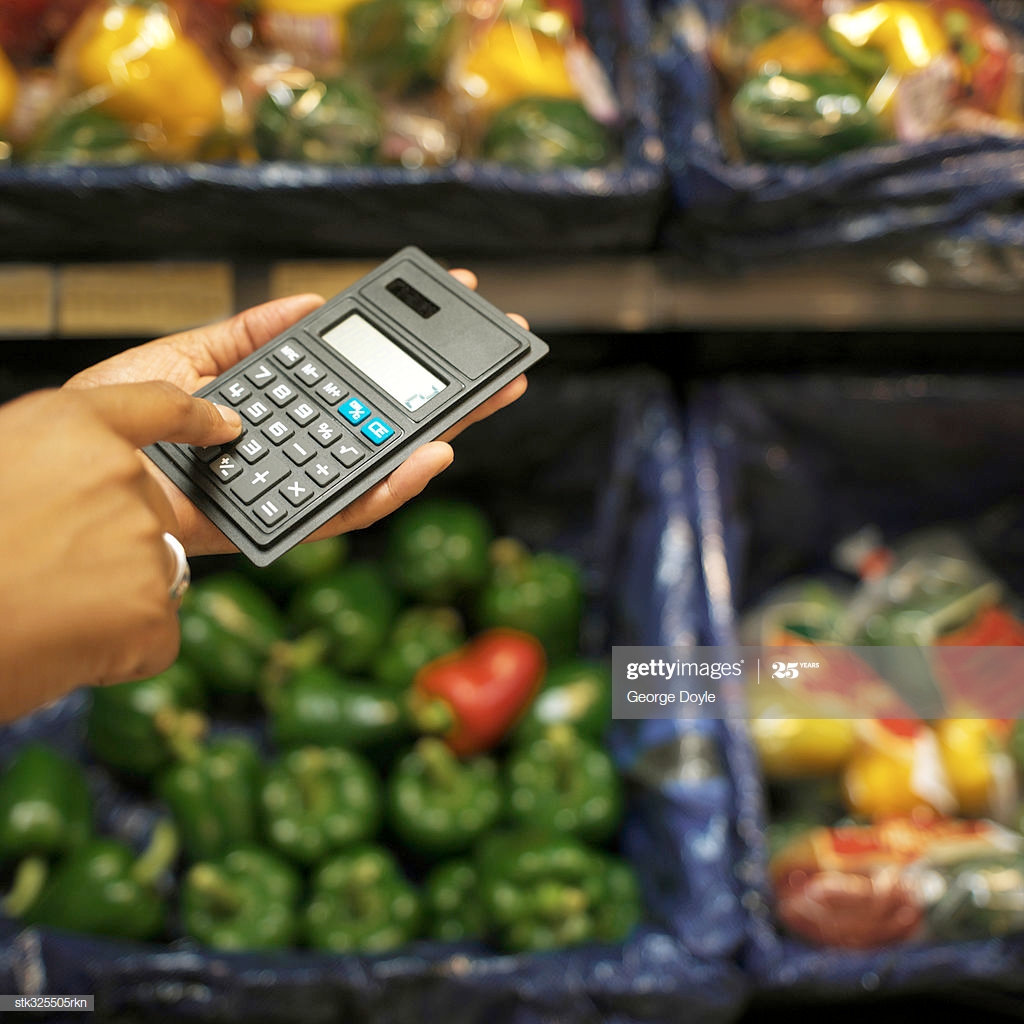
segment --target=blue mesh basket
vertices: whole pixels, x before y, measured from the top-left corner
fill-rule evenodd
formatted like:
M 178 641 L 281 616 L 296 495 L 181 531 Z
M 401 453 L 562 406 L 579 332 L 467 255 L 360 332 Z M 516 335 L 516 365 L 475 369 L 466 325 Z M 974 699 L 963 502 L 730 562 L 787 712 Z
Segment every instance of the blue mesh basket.
M 729 824 L 736 815 L 727 774 L 713 770 L 723 739 L 716 730 L 694 737 L 683 722 L 615 723 L 612 751 L 630 782 L 622 851 L 637 866 L 648 910 L 644 925 L 622 945 L 534 955 L 496 955 L 477 946 L 418 943 L 387 957 L 335 956 L 309 952 L 220 955 L 178 939 L 167 945 L 133 944 L 0 922 L 0 992 L 94 994 L 104 1020 L 256 1021 L 311 1024 L 342 1020 L 515 1024 L 673 1024 L 682 1018 L 702 1024 L 722 1024 L 738 1015 L 745 999 L 746 982 L 736 963 L 746 930 L 731 871 L 735 849 Z M 457 459 L 443 482 L 447 493 L 476 501 L 489 510 L 501 531 L 574 555 L 584 567 L 589 599 L 584 651 L 607 654 L 611 642 L 693 643 L 703 614 L 680 431 L 673 396 L 661 378 L 638 372 L 551 379 L 537 371 L 526 398 L 459 438 Z M 0 735 L 0 762 L 29 740 L 43 738 L 85 759 L 82 719 L 89 695 L 80 692 L 11 726 Z M 157 811 L 146 799 L 128 793 L 98 765 L 89 766 L 102 830 L 141 846 Z M 695 741 L 710 769 L 696 782 L 678 773 Z
M 3 259 L 87 259 L 192 257 L 276 258 L 385 254 L 410 243 L 444 255 L 530 255 L 598 250 L 636 250 L 651 246 L 666 199 L 666 183 L 658 122 L 655 77 L 649 57 L 649 22 L 644 0 L 591 0 L 587 5 L 587 36 L 622 102 L 621 153 L 609 167 L 530 173 L 507 167 L 461 160 L 446 168 L 413 170 L 396 167 L 332 167 L 280 162 L 249 166 L 202 164 L 108 167 L 18 166 L 0 170 L 0 235 L 4 240 Z
M 832 247 L 846 247 L 945 229 L 1024 195 L 1024 140 L 985 136 L 951 135 L 918 143 L 891 143 L 858 149 L 814 164 L 779 164 L 728 160 L 719 136 L 716 117 L 718 89 L 713 68 L 701 43 L 706 34 L 726 21 L 736 0 L 654 0 L 655 54 L 673 210 L 663 238 L 668 246 L 704 249 L 709 255 L 744 262 Z M 1019 29 L 1023 21 L 1018 4 L 990 5 L 1003 22 Z
M 1024 380 L 930 376 L 878 378 L 809 377 L 736 379 L 696 389 L 690 404 L 687 427 L 699 538 L 704 566 L 709 644 L 737 643 L 737 615 L 790 575 L 828 571 L 830 553 L 836 541 L 868 523 L 876 523 L 888 538 L 937 523 L 958 523 L 970 545 L 1000 574 L 1014 593 L 1024 595 L 1024 404 Z M 744 960 L 756 992 L 799 998 L 845 999 L 870 993 L 892 995 L 953 990 L 982 998 L 987 990 L 1020 991 L 1024 965 L 1024 935 L 956 943 L 921 943 L 865 952 L 815 948 L 781 934 L 773 921 L 764 829 L 766 819 L 763 789 L 756 757 L 740 716 L 730 720 L 727 754 L 736 789 L 738 857 L 736 871 L 748 916 L 748 942 Z

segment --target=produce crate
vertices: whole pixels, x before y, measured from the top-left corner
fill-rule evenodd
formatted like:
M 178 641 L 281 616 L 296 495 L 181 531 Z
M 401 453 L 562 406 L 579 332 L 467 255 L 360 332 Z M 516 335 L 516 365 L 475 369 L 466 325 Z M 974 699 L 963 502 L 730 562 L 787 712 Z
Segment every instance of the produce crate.
M 809 377 L 737 379 L 699 388 L 692 397 L 687 425 L 692 476 L 701 484 L 696 492 L 697 531 L 703 554 L 708 615 L 707 643 L 736 644 L 738 615 L 788 576 L 827 572 L 834 543 L 870 522 L 879 525 L 887 539 L 940 522 L 961 524 L 967 541 L 1017 596 L 1024 593 L 1024 513 L 1020 484 L 1024 467 L 1024 380 L 927 376 L 880 378 Z M 905 944 L 866 952 L 814 948 L 781 934 L 773 918 L 765 836 L 766 810 L 758 763 L 738 708 L 730 721 L 729 759 L 737 791 L 737 832 L 742 851 L 736 870 L 748 916 L 748 942 L 744 960 L 757 994 L 771 997 L 842 1000 L 872 994 L 958 993 L 980 1002 L 1000 987 L 1019 992 L 1024 962 L 1024 935 L 956 943 Z
M 960 225 L 977 214 L 1011 205 L 1024 194 L 1024 139 L 954 134 L 916 143 L 886 143 L 852 151 L 812 164 L 728 160 L 717 126 L 718 84 L 705 48 L 709 33 L 726 21 L 737 0 L 653 0 L 652 13 L 656 41 L 655 50 L 672 209 L 663 239 L 668 248 L 702 249 L 708 257 L 741 264 L 822 249 L 857 246 L 937 232 Z M 1002 24 L 1019 32 L 1024 21 L 1019 3 L 989 4 Z
M 718 735 L 689 733 L 684 722 L 616 723 L 612 745 L 630 787 L 621 849 L 638 869 L 649 914 L 625 945 L 534 955 L 495 955 L 478 946 L 417 943 L 391 956 L 339 956 L 310 953 L 223 955 L 181 941 L 169 946 L 133 944 L 0 923 L 0 992 L 93 993 L 106 1021 L 157 1019 L 224 1022 L 429 1021 L 553 1024 L 724 1022 L 738 1015 L 745 997 L 745 981 L 735 962 L 745 928 L 730 872 L 731 787 L 724 771 L 715 771 Z M 488 511 L 498 528 L 539 548 L 562 550 L 581 560 L 589 596 L 583 651 L 606 656 L 611 643 L 691 643 L 700 629 L 699 576 L 681 465 L 681 437 L 673 397 L 661 378 L 642 372 L 548 378 L 538 370 L 526 398 L 458 439 L 456 462 L 431 491 L 472 500 Z M 83 715 L 89 696 L 82 691 L 11 726 L 0 737 L 0 759 L 6 759 L 29 738 L 47 738 L 83 758 Z M 103 830 L 141 845 L 152 826 L 154 806 L 125 793 L 99 765 L 90 768 Z
M 659 136 L 654 71 L 649 59 L 649 23 L 644 0 L 595 0 L 587 5 L 586 34 L 621 100 L 623 111 L 621 156 L 610 167 L 531 173 L 461 160 L 446 168 L 410 170 L 396 167 L 334 167 L 274 162 L 250 166 L 202 164 L 113 167 L 16 167 L 0 170 L 0 234 L 4 239 L 3 259 L 123 259 L 215 256 L 256 259 L 385 254 L 411 243 L 438 254 L 512 255 L 646 249 L 652 243 L 665 198 L 663 150 Z

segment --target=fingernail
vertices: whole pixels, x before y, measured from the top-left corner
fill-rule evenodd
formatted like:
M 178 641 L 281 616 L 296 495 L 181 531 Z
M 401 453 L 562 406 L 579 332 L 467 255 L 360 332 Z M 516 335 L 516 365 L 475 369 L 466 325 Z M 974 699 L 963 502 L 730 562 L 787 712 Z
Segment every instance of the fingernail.
M 231 408 L 218 403 L 213 403 L 223 420 L 234 428 L 236 432 L 240 432 L 242 428 L 242 422 L 238 413 Z

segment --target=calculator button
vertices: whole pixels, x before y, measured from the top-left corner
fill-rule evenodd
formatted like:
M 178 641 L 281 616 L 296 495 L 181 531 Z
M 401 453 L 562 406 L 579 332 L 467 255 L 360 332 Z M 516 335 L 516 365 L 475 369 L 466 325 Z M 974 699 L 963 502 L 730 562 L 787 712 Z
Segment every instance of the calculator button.
M 287 506 L 277 495 L 268 498 L 255 506 L 254 510 L 256 514 L 266 525 L 270 526 L 274 525 L 287 515 Z
M 269 389 L 269 394 L 274 403 L 279 406 L 283 406 L 297 397 L 297 392 L 287 383 L 282 381 Z
M 395 433 L 395 429 L 379 417 L 375 417 L 362 426 L 361 433 L 366 437 L 375 445 L 381 445 L 391 438 Z
M 235 446 L 235 451 L 243 457 L 247 462 L 251 464 L 256 462 L 262 458 L 269 452 L 269 449 L 258 437 L 252 436 L 246 438 Z
M 305 358 L 304 354 L 292 343 L 285 343 L 276 350 L 274 354 L 275 360 L 285 367 L 289 369 Z
M 282 449 L 285 455 L 296 465 L 303 465 L 317 454 L 317 447 L 312 443 L 307 435 L 300 435 L 296 438 L 288 442 Z
M 295 506 L 299 506 L 313 496 L 315 489 L 308 479 L 304 476 L 295 475 L 280 489 L 280 493 L 284 495 L 288 502 Z
M 345 467 L 349 468 L 361 461 L 365 454 L 364 450 L 349 437 L 347 435 L 343 440 L 333 451 L 334 457 L 340 461 Z
M 233 405 L 236 405 L 243 401 L 252 394 L 250 389 L 240 378 L 232 381 L 220 390 L 220 395 Z
M 288 416 L 301 426 L 305 426 L 320 415 L 319 410 L 314 407 L 308 402 L 302 402 L 288 410 Z
M 340 468 L 332 461 L 321 458 L 306 467 L 306 474 L 316 483 L 321 486 L 326 486 L 338 477 L 341 472 Z
M 340 427 L 333 421 L 323 418 L 311 428 L 311 436 L 320 444 L 329 445 L 339 438 L 342 432 Z
M 241 473 L 244 467 L 242 461 L 232 454 L 226 454 L 221 456 L 210 465 L 210 469 L 217 477 L 223 481 L 228 481 L 233 479 Z
M 330 379 L 321 383 L 317 389 L 318 393 L 320 394 L 333 404 L 339 403 L 348 393 L 348 389 L 343 385 L 332 379 Z
M 262 429 L 264 433 L 274 444 L 281 444 L 294 434 L 294 428 L 283 419 L 278 418 L 274 420 Z
M 358 397 L 354 397 L 337 408 L 338 412 L 347 420 L 355 426 L 371 415 L 371 410 Z
M 264 387 L 276 378 L 277 375 L 274 369 L 267 363 L 261 362 L 254 366 L 245 373 L 245 377 L 256 387 Z
M 260 423 L 270 415 L 272 411 L 270 407 L 262 401 L 256 400 L 243 409 L 243 414 L 251 423 L 256 424 Z
M 297 377 L 305 383 L 310 385 L 314 384 L 321 379 L 326 371 L 317 364 L 311 361 L 307 360 L 295 372 Z
M 289 470 L 286 464 L 271 461 L 261 466 L 251 467 L 230 486 L 232 491 L 244 504 L 250 504 L 280 481 L 289 475 Z

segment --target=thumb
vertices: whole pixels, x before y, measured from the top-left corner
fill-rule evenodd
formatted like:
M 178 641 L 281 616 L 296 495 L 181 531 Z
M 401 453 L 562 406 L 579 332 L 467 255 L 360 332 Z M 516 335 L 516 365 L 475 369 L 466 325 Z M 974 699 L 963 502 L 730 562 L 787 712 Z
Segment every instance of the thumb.
M 237 438 L 242 431 L 242 421 L 234 410 L 191 395 L 170 383 L 161 381 L 108 385 L 78 391 L 77 395 L 114 431 L 139 449 L 157 441 L 169 441 L 204 446 L 226 443 Z

